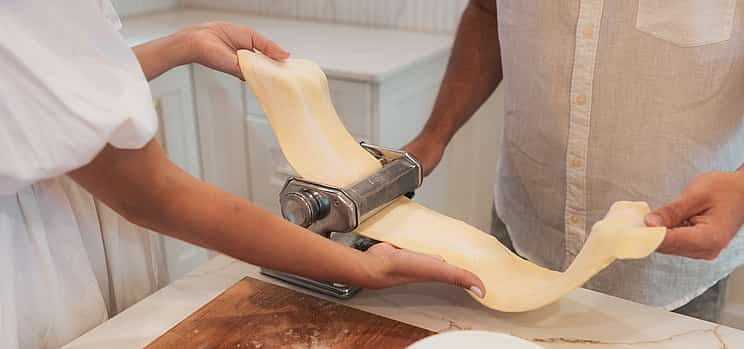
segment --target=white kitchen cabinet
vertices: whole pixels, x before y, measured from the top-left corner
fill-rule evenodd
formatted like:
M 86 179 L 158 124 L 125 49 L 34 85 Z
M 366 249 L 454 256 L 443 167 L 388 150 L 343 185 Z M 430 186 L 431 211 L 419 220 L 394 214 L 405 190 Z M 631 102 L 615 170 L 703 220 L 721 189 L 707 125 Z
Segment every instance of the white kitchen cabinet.
M 171 70 L 149 83 L 160 122 L 158 137 L 170 160 L 175 164 L 197 178 L 201 177 L 201 163 L 198 143 L 191 69 L 191 66 L 183 66 Z M 207 260 L 208 254 L 205 249 L 174 239 L 160 235 L 169 281 L 175 280 Z
M 150 82 L 151 89 L 154 101 L 160 120 L 159 138 L 170 160 L 178 166 L 197 178 L 201 178 L 201 164 L 197 134 L 197 128 L 194 105 L 191 66 L 182 66 L 171 70 Z

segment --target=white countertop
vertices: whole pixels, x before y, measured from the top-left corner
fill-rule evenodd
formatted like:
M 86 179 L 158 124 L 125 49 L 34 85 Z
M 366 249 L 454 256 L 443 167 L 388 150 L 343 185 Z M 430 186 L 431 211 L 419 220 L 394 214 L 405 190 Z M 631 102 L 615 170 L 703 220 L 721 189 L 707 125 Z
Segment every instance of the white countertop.
M 332 78 L 365 81 L 379 81 L 387 78 L 415 63 L 425 61 L 447 55 L 453 38 L 449 35 L 410 32 L 335 24 L 328 24 L 207 10 L 185 9 L 158 14 L 123 18 L 122 34 L 131 45 L 136 45 L 174 32 L 190 25 L 212 21 L 227 21 L 252 27 L 290 52 L 293 57 L 309 59 L 318 63 L 328 76 Z
M 503 313 L 490 310 L 477 303 L 459 289 L 442 285 L 428 284 L 416 284 L 381 290 L 363 290 L 349 301 L 341 301 L 325 297 L 321 297 L 372 313 L 438 332 L 456 329 L 478 329 L 504 332 L 534 341 L 547 348 L 640 348 L 669 349 L 744 348 L 744 332 L 657 309 L 583 289 L 577 289 L 556 303 L 535 311 L 523 313 Z M 186 276 L 138 303 L 63 348 L 71 349 L 106 348 L 113 349 L 140 348 L 146 345 L 243 277 L 248 276 L 289 287 L 285 284 L 259 274 L 257 267 L 219 255 Z

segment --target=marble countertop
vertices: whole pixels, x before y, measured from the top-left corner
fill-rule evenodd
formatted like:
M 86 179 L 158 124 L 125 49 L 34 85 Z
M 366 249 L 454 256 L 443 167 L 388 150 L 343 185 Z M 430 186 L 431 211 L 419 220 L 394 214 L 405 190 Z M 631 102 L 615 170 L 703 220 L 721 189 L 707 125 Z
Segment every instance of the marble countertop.
M 476 302 L 459 289 L 443 285 L 429 284 L 414 284 L 382 290 L 364 290 L 350 300 L 344 301 L 321 297 L 372 313 L 438 332 L 461 329 L 480 329 L 507 333 L 534 341 L 548 349 L 559 348 L 637 348 L 671 349 L 744 348 L 744 332 L 739 330 L 698 320 L 583 289 L 577 289 L 558 302 L 538 310 L 524 313 L 503 313 L 487 309 Z M 146 345 L 243 277 L 248 276 L 296 289 L 276 280 L 260 275 L 257 267 L 219 255 L 185 276 L 131 307 L 64 347 L 70 349 L 107 348 L 111 349 L 140 348 Z
M 170 34 L 182 28 L 195 24 L 211 21 L 225 21 L 250 26 L 288 50 L 293 57 L 309 59 L 318 63 L 329 77 L 361 81 L 381 81 L 415 64 L 448 55 L 453 36 L 442 34 L 422 33 L 313 22 L 208 10 L 184 9 L 155 14 L 123 18 L 122 34 L 131 46 Z

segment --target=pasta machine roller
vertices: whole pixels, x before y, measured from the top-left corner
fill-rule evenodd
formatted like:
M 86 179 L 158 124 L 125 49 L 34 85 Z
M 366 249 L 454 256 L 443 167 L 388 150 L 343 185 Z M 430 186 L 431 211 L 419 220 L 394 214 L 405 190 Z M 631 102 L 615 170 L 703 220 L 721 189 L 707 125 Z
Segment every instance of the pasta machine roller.
M 382 163 L 381 169 L 369 176 L 347 187 L 343 188 L 293 177 L 288 179 L 279 195 L 281 211 L 284 218 L 329 239 L 363 251 L 372 246 L 376 241 L 359 236 L 353 232 L 361 223 L 400 196 L 412 197 L 413 191 L 421 185 L 423 177 L 422 168 L 416 159 L 410 154 L 406 152 L 368 144 L 362 142 L 361 146 Z M 359 291 L 358 287 L 327 281 L 314 280 L 296 275 L 263 268 L 261 272 L 266 275 L 331 296 L 342 298 L 349 298 Z

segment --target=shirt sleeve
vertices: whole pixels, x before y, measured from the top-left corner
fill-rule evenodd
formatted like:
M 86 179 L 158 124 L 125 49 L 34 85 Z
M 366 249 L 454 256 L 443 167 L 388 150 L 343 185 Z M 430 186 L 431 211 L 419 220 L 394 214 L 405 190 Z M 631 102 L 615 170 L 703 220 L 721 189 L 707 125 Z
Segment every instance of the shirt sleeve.
M 89 163 L 106 144 L 121 148 L 141 148 L 153 137 L 157 129 L 157 120 L 148 85 L 136 58 L 126 42 L 105 17 L 98 2 L 93 0 L 48 1 L 41 0 L 11 0 L 0 4 L 0 72 L 0 190 L 0 195 L 11 194 L 30 184 L 65 173 Z

